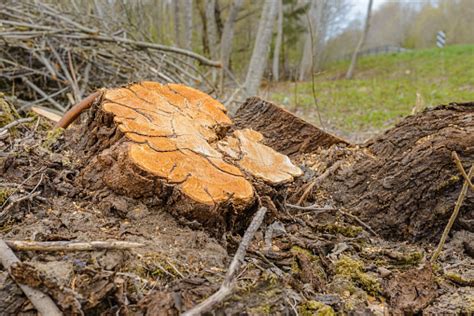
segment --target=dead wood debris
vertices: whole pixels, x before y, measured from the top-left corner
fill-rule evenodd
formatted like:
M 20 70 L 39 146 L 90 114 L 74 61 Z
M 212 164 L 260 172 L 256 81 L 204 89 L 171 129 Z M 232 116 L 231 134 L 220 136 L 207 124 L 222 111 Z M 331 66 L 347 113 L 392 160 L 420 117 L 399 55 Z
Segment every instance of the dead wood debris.
M 224 301 L 224 299 L 231 294 L 234 286 L 236 275 L 245 258 L 246 253 L 250 243 L 261 224 L 267 211 L 266 207 L 261 207 L 257 212 L 251 222 L 244 235 L 237 251 L 235 254 L 227 272 L 224 280 L 218 291 L 195 307 L 190 310 L 185 312 L 182 316 L 189 316 L 200 315 L 212 309 L 216 305 Z
M 53 316 L 58 315 L 62 315 L 62 313 L 59 309 L 51 299 L 50 297 L 39 291 L 23 284 L 19 284 L 20 287 L 25 294 L 41 315 L 49 315 Z M 3 266 L 7 270 L 9 270 L 13 264 L 21 262 L 15 255 L 4 241 L 0 239 L 0 260 Z
M 191 51 L 127 38 L 127 30 L 119 23 L 110 20 L 106 30 L 97 18 L 84 12 L 71 12 L 70 8 L 39 1 L 19 1 L 7 0 L 0 3 L 0 48 L 2 52 L 0 59 L 0 88 L 4 91 L 12 91 L 15 95 L 15 101 L 24 110 L 36 105 L 44 105 L 62 113 L 97 88 L 107 86 L 116 86 L 145 78 L 165 83 L 173 82 L 196 86 L 206 91 L 211 92 L 216 90 L 205 74 L 205 67 L 217 67 L 221 65 Z
M 5 240 L 5 243 L 14 250 L 25 251 L 46 251 L 50 252 L 59 251 L 85 251 L 108 250 L 119 250 L 143 247 L 146 246 L 141 243 L 122 241 L 97 241 L 85 242 L 63 241 L 50 241 L 46 242 L 30 241 Z

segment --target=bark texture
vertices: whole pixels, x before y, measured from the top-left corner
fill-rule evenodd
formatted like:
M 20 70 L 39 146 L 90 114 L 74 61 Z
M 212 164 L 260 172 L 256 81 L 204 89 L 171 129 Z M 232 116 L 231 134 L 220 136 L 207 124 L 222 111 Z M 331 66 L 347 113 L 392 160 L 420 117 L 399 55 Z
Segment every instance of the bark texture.
M 332 145 L 337 144 L 348 144 L 345 140 L 325 132 L 320 129 L 272 103 L 263 100 L 257 97 L 247 98 L 245 103 L 240 107 L 233 118 L 234 120 L 235 128 L 251 128 L 261 133 L 264 137 L 264 143 L 274 149 L 291 157 L 296 157 L 305 153 L 311 153 L 316 151 L 319 147 L 328 148 Z
M 452 151 L 457 151 L 466 171 L 474 161 L 474 103 L 440 106 L 406 118 L 384 134 L 368 142 L 359 150 L 351 151 L 337 174 L 329 178 L 323 183 L 323 187 L 328 190 L 336 201 L 350 209 L 373 228 L 386 238 L 410 240 L 438 240 L 440 235 L 452 212 L 464 181 L 451 157 Z M 474 193 L 470 189 L 465 199 L 455 226 L 473 231 L 474 213 Z

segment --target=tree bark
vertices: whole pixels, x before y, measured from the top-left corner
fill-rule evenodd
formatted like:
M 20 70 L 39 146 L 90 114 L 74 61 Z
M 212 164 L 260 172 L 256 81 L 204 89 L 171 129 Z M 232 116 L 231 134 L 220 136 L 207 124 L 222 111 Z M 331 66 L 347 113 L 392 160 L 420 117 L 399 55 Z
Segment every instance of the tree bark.
M 272 66 L 273 80 L 278 82 L 279 78 L 279 72 L 280 54 L 283 32 L 283 5 L 282 0 L 278 0 L 278 10 L 277 31 L 276 40 L 274 49 L 273 60 L 273 68 Z
M 249 65 L 246 78 L 244 85 L 244 93 L 249 96 L 256 95 L 260 85 L 267 62 L 268 55 L 274 22 L 277 11 L 277 6 L 275 0 L 266 0 L 264 4 L 261 16 L 257 35 L 251 59 Z
M 369 0 L 367 14 L 364 29 L 360 39 L 353 54 L 349 68 L 346 74 L 346 79 L 352 79 L 358 56 L 360 50 L 364 44 L 369 30 L 370 24 L 370 20 L 373 2 L 373 0 Z

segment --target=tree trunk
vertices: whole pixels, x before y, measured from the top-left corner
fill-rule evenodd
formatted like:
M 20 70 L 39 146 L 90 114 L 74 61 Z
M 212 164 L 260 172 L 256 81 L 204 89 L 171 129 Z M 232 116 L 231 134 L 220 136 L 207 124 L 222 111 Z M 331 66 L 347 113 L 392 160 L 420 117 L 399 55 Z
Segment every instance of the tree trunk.
M 185 49 L 192 50 L 193 28 L 193 0 L 183 0 L 183 16 L 184 38 L 184 44 L 183 46 Z
M 452 213 L 465 179 L 457 169 L 452 157 L 452 151 L 456 151 L 466 171 L 470 168 L 474 160 L 474 103 L 453 104 L 432 108 L 405 118 L 388 131 L 353 150 L 342 150 L 336 147 L 316 152 L 319 160 L 315 165 L 319 167 L 323 165 L 330 166 L 342 161 L 341 166 L 315 189 L 309 203 L 319 196 L 325 196 L 324 201 L 328 201 L 327 192 L 337 204 L 349 210 L 382 236 L 392 240 L 415 241 L 420 240 L 437 241 Z M 465 229 L 474 232 L 474 193 L 471 189 L 466 195 L 454 228 Z
M 225 69 L 229 67 L 230 56 L 232 51 L 232 45 L 234 36 L 235 24 L 238 13 L 242 5 L 243 0 L 234 0 L 230 8 L 229 14 L 224 26 L 222 35 L 221 39 L 220 56 L 221 61 L 222 65 L 221 76 L 221 88 L 223 85 Z
M 275 0 L 266 0 L 264 4 L 261 16 L 257 35 L 256 37 L 252 55 L 248 68 L 246 79 L 244 85 L 244 93 L 249 96 L 252 96 L 257 94 L 265 68 L 267 64 L 268 53 L 270 46 L 271 38 L 273 29 L 273 25 L 277 11 L 277 6 Z
M 180 10 L 181 12 L 180 2 L 179 0 L 175 0 L 174 2 L 173 0 L 173 15 L 174 19 L 175 45 L 178 47 L 182 47 L 182 42 L 181 21 L 181 17 Z
M 211 54 L 211 58 L 215 60 L 218 56 L 218 43 L 217 26 L 215 18 L 215 10 L 216 0 L 206 0 L 206 26 L 208 34 L 209 48 Z
M 351 63 L 348 70 L 346 74 L 346 79 L 352 79 L 358 56 L 360 50 L 364 44 L 366 39 L 367 34 L 369 30 L 370 24 L 370 20 L 373 2 L 373 0 L 369 0 L 368 8 L 365 23 L 364 29 L 360 39 L 352 56 Z
M 308 72 L 311 68 L 312 58 L 313 58 L 312 53 L 312 45 L 313 41 L 312 36 L 315 32 L 316 21 L 315 20 L 317 5 L 317 1 L 312 1 L 310 9 L 307 15 L 307 29 L 308 29 L 305 40 L 304 44 L 303 53 L 300 64 L 298 79 L 303 82 Z
M 278 10 L 277 31 L 276 40 L 274 49 L 273 60 L 273 68 L 272 66 L 273 80 L 275 81 L 279 81 L 279 73 L 280 55 L 281 47 L 283 32 L 283 5 L 282 0 L 278 0 Z

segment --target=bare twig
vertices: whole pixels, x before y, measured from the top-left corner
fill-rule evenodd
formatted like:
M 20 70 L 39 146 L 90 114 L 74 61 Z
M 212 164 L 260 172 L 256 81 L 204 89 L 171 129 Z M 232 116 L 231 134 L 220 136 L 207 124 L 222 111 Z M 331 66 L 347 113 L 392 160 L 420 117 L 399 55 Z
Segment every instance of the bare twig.
M 48 315 L 54 316 L 59 315 L 63 315 L 59 309 L 48 295 L 30 287 L 22 284 L 17 284 L 22 290 L 31 302 L 40 315 Z M 16 263 L 20 263 L 20 261 L 13 252 L 3 240 L 0 240 L 0 260 L 4 268 L 10 273 L 10 267 Z
M 21 118 L 17 120 L 13 121 L 1 128 L 0 129 L 0 134 L 7 130 L 20 124 L 21 124 L 33 121 L 36 118 L 30 117 L 26 118 Z
M 235 282 L 235 277 L 245 257 L 247 249 L 254 235 L 260 226 L 268 209 L 262 206 L 255 215 L 246 231 L 230 265 L 223 282 L 219 290 L 208 298 L 190 310 L 182 314 L 184 316 L 189 316 L 200 315 L 212 309 L 216 305 L 222 302 L 232 293 Z
M 11 249 L 22 251 L 52 251 L 50 252 L 59 251 L 84 251 L 107 250 L 119 250 L 143 247 L 146 245 L 144 244 L 135 242 L 119 241 L 95 241 L 87 242 L 65 241 L 49 241 L 45 242 L 37 241 L 28 241 L 6 240 L 5 242 Z
M 286 202 L 286 206 L 293 209 L 307 211 L 316 211 L 321 212 L 332 211 L 337 210 L 337 208 L 325 207 L 319 207 L 315 205 L 305 206 L 300 206 L 287 203 Z
M 461 161 L 459 157 L 455 151 L 452 152 L 452 157 L 459 171 L 462 175 L 464 177 L 465 181 L 467 181 L 471 189 L 474 190 L 474 186 L 462 165 Z
M 452 214 L 444 230 L 439 243 L 430 260 L 431 263 L 435 262 L 440 254 L 445 243 L 448 235 L 458 215 L 460 209 L 463 202 L 469 186 L 468 181 L 464 181 L 462 188 L 457 200 Z M 467 178 L 470 179 L 474 174 L 474 165 L 471 167 Z

